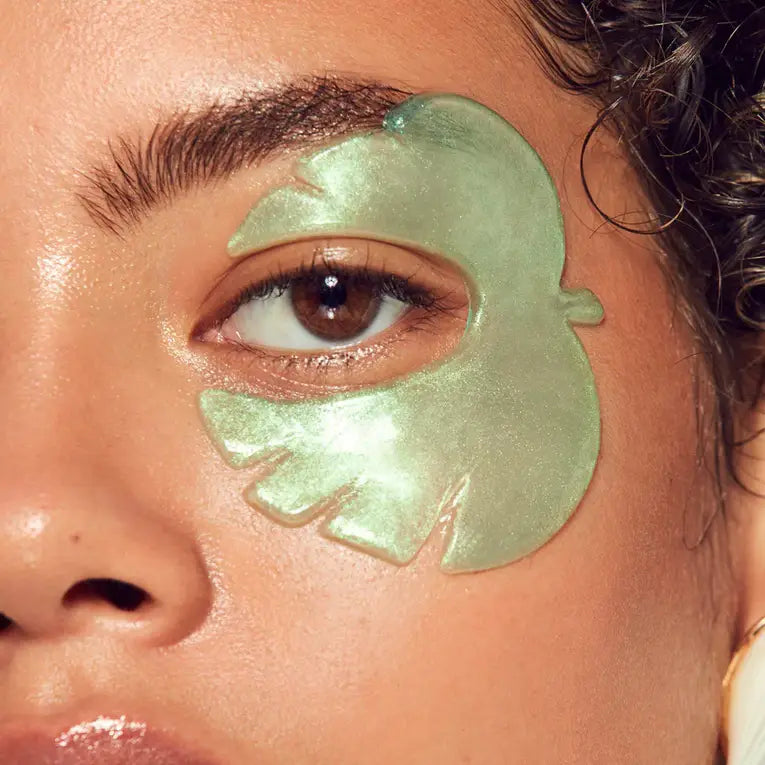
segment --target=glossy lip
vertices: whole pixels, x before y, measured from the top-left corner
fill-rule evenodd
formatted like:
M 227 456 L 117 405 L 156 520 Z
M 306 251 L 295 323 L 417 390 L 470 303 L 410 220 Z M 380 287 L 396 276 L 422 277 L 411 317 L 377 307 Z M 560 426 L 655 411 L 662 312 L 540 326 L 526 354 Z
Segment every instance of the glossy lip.
M 147 724 L 133 721 L 124 716 L 116 717 L 101 716 L 72 726 L 52 736 L 41 731 L 28 730 L 0 736 L 0 764 L 5 765 L 122 765 L 222 765 L 218 761 L 180 745 L 163 734 L 151 730 Z

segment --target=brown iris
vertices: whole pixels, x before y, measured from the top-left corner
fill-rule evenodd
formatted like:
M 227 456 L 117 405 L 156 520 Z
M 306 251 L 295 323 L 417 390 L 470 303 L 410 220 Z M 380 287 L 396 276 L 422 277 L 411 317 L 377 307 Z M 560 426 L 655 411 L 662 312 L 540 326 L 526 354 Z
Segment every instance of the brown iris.
M 379 311 L 381 300 L 379 293 L 375 286 L 362 280 L 330 273 L 296 281 L 290 288 L 290 296 L 296 317 L 307 330 L 318 337 L 332 341 L 351 340 L 369 327 Z

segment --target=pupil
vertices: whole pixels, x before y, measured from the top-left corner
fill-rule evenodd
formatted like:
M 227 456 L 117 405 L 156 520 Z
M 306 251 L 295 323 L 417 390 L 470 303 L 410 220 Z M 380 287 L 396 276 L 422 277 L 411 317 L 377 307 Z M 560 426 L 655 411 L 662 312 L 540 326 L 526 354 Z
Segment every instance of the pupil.
M 347 292 L 346 287 L 342 284 L 337 276 L 331 275 L 327 275 L 322 280 L 319 292 L 319 298 L 323 307 L 330 309 L 337 309 L 346 303 L 347 297 Z

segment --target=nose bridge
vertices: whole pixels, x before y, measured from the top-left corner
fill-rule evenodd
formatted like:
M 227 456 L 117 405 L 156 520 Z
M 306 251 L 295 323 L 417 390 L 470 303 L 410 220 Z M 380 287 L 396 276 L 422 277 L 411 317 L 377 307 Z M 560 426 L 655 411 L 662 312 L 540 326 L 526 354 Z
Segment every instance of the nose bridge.
M 87 253 L 72 251 L 63 243 L 50 243 L 26 244 L 31 250 L 19 249 L 16 254 L 27 265 L 18 267 L 4 287 L 0 284 L 0 452 L 0 457 L 26 450 L 42 454 L 64 449 L 77 452 L 94 448 L 130 417 L 129 409 L 139 404 L 146 371 L 152 372 L 156 366 L 152 354 L 160 351 L 155 324 L 135 305 L 148 299 L 136 281 L 131 300 L 124 289 L 112 288 L 110 283 L 92 285 L 98 274 L 91 273 Z M 9 308 L 4 296 L 17 286 L 13 308 Z M 145 360 L 147 364 L 135 365 L 137 356 Z
M 169 644 L 182 638 L 204 620 L 210 604 L 210 582 L 192 531 L 161 503 L 165 487 L 141 475 L 142 453 L 127 449 L 128 441 L 151 431 L 151 416 L 162 403 L 145 404 L 140 394 L 141 374 L 155 375 L 149 351 L 145 365 L 135 365 L 131 350 L 154 339 L 152 322 L 142 321 L 146 306 L 135 300 L 132 264 L 113 248 L 106 254 L 94 244 L 77 199 L 77 173 L 89 170 L 81 164 L 93 148 L 93 124 L 103 109 L 72 116 L 67 93 L 82 87 L 76 46 L 70 50 L 61 25 L 70 8 L 63 4 L 61 15 L 38 13 L 37 4 L 29 4 L 0 29 L 0 46 L 8 66 L 0 66 L 0 102 L 7 103 L 0 132 L 0 324 L 0 644 L 8 645 L 7 633 L 47 639 L 83 631 L 114 634 L 155 644 Z M 48 87 L 49 65 L 18 43 L 34 35 L 39 50 L 48 46 L 71 71 L 58 88 Z M 119 594 L 142 593 L 137 607 Z M 37 94 L 16 104 L 12 95 L 24 92 Z M 13 25 L 31 27 L 14 35 Z
M 0 371 L 0 392 L 3 404 L 0 408 L 0 488 L 9 481 L 13 483 L 18 473 L 24 474 L 31 465 L 51 464 L 64 456 L 70 462 L 79 460 L 86 463 L 98 453 L 97 445 L 100 438 L 97 411 L 99 407 L 97 382 L 100 372 L 97 365 L 90 364 L 82 349 L 77 349 L 77 338 L 34 336 L 34 328 L 30 337 L 5 354 L 6 363 Z

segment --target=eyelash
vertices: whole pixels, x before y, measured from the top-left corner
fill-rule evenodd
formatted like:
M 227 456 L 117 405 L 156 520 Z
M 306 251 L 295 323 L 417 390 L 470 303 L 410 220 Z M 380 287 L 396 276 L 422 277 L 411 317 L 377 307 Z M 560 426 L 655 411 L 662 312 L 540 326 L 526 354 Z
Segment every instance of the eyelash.
M 391 297 L 414 307 L 431 308 L 438 303 L 438 298 L 428 290 L 414 284 L 412 277 L 401 277 L 365 266 L 352 268 L 336 265 L 311 263 L 288 271 L 280 271 L 246 287 L 227 304 L 224 321 L 232 315 L 243 305 L 254 299 L 263 299 L 284 294 L 289 288 L 302 281 L 309 282 L 321 277 L 332 275 L 342 278 L 351 286 L 373 287 L 377 297 Z
M 378 297 L 389 297 L 399 300 L 412 308 L 423 308 L 422 315 L 399 332 L 399 336 L 428 329 L 436 314 L 453 311 L 454 307 L 449 300 L 450 294 L 439 295 L 415 283 L 414 275 L 407 277 L 395 275 L 380 268 L 372 268 L 368 266 L 348 267 L 324 261 L 302 265 L 285 271 L 280 270 L 244 288 L 222 307 L 213 321 L 206 323 L 206 329 L 222 326 L 238 309 L 252 300 L 280 296 L 302 281 L 312 281 L 319 277 L 334 275 L 343 279 L 347 284 L 372 288 Z M 287 353 L 276 355 L 261 348 L 228 341 L 222 344 L 237 353 L 245 351 L 252 355 L 281 362 L 287 368 L 298 364 L 315 369 L 320 369 L 338 364 L 349 365 L 358 360 L 375 347 L 373 342 L 371 348 L 358 347 L 331 351 L 321 354 L 291 354 Z M 198 330 L 197 337 L 203 333 Z

